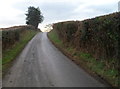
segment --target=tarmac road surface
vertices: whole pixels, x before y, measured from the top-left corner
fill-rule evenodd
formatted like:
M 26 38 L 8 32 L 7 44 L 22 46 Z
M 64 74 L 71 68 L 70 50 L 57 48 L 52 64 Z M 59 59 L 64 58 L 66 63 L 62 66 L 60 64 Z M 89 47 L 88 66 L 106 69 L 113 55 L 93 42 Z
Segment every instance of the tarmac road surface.
M 14 64 L 6 75 L 4 79 L 3 80 L 3 87 L 105 87 L 105 85 L 98 81 L 94 78 L 92 77 L 81 68 L 79 67 L 64 55 L 50 42 L 47 36 L 47 33 L 44 33 L 40 32 L 30 41 L 21 53 L 17 58 L 14 63 Z

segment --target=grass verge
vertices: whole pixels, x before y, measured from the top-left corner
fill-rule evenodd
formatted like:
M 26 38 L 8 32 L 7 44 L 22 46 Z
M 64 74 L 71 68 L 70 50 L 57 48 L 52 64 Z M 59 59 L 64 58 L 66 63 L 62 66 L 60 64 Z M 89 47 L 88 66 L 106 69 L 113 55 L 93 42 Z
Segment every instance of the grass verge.
M 37 35 L 37 31 L 31 30 L 27 30 L 25 31 L 21 34 L 21 36 L 20 41 L 15 43 L 12 47 L 6 50 L 3 50 L 2 55 L 3 55 L 2 58 L 2 72 L 3 76 L 4 76 L 10 66 L 11 66 L 12 62 L 18 55 L 23 49 L 28 42 L 35 36 L 36 33 Z
M 70 46 L 70 45 L 66 47 L 64 42 L 64 45 L 61 40 L 59 38 L 56 31 L 54 30 L 52 30 L 52 31 L 48 33 L 48 36 L 49 38 L 56 47 L 57 45 L 57 49 L 58 48 L 67 56 L 71 59 L 77 64 L 81 66 L 83 68 L 89 73 L 94 76 L 99 77 L 101 77 L 103 80 L 108 81 L 106 82 L 114 87 L 118 87 L 118 86 L 120 83 L 119 78 L 118 80 L 119 75 L 118 74 L 118 70 L 113 67 L 114 68 L 110 67 L 107 66 L 105 61 L 103 60 L 100 61 L 95 59 L 93 56 L 88 53 L 84 53 L 76 50 L 74 47 Z

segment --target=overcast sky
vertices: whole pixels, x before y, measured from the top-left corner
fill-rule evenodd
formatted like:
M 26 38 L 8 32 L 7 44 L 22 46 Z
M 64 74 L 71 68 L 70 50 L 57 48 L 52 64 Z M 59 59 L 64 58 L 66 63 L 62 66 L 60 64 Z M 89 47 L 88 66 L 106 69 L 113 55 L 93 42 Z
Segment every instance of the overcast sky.
M 43 22 L 39 27 L 43 25 L 52 23 L 61 21 L 72 20 L 81 20 L 89 18 L 93 18 L 94 17 L 111 13 L 119 11 L 118 10 L 118 1 L 120 0 L 0 0 L 0 28 L 4 27 L 8 27 L 18 25 L 24 25 L 25 23 L 25 18 L 26 18 L 25 14 L 29 6 L 39 7 L 44 17 L 45 18 Z

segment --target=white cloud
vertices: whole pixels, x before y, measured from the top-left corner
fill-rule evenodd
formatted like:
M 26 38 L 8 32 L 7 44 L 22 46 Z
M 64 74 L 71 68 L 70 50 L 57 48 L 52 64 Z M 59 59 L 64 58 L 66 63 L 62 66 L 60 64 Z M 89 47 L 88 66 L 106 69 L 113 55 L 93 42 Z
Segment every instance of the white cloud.
M 1 0 L 0 3 L 0 27 L 5 27 L 12 26 L 16 25 L 25 24 L 25 15 L 26 11 L 29 6 L 33 6 L 37 7 L 39 6 L 45 17 L 45 19 L 43 23 L 43 25 L 59 21 L 72 20 L 82 20 L 84 19 L 93 17 L 104 14 L 115 12 L 117 11 L 117 4 L 119 0 Z
M 20 20 L 21 22 L 23 18 L 19 15 L 24 14 L 24 11 L 20 10 L 17 9 L 12 7 L 12 5 L 16 3 L 16 0 L 3 0 L 1 1 L 0 2 L 0 13 L 1 11 L 0 16 L 0 21 L 1 27 L 5 27 L 10 26 L 19 25 L 19 23 L 24 24 L 20 22 Z

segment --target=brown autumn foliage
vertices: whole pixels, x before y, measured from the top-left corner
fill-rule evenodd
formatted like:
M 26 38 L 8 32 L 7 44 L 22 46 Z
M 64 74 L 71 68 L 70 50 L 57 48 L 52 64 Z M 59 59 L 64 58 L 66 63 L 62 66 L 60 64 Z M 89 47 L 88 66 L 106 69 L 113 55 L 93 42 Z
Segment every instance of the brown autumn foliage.
M 32 26 L 27 25 L 23 26 L 16 26 L 8 28 L 1 28 L 2 32 L 2 49 L 4 50 L 8 48 L 9 48 L 15 44 L 15 42 L 19 41 L 20 39 L 20 35 L 27 30 L 29 30 L 36 29 Z
M 72 45 L 74 47 L 79 51 L 80 51 L 84 52 L 89 53 L 97 60 L 103 60 L 110 61 L 114 60 L 114 61 L 113 65 L 116 66 L 117 62 L 120 58 L 119 56 L 120 52 L 120 28 L 119 30 L 120 24 L 120 12 L 116 12 L 116 13 L 111 14 L 98 17 L 90 19 L 89 19 L 82 21 L 68 21 L 64 22 L 56 23 L 53 25 L 53 29 L 57 31 L 58 34 L 60 39 L 67 44 L 66 46 Z

